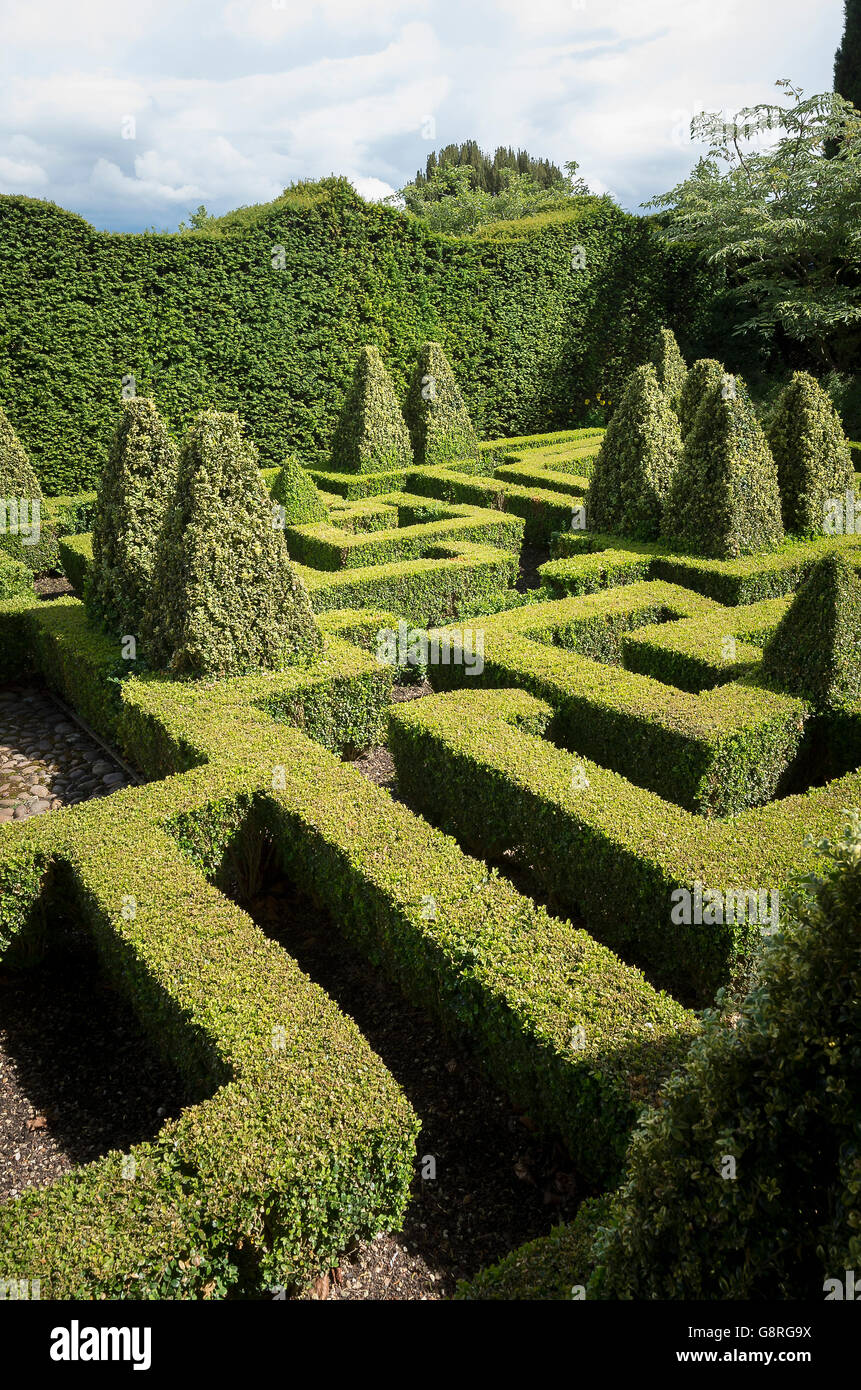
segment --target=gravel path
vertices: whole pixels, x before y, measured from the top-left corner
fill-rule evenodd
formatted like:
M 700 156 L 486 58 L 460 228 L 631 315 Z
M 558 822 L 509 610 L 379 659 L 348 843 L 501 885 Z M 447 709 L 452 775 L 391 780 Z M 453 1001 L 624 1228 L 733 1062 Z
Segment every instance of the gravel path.
M 50 809 L 74 804 L 92 797 L 106 795 L 129 784 L 129 776 L 91 738 L 66 716 L 47 691 L 35 687 L 15 686 L 0 689 L 0 824 L 26 819 Z

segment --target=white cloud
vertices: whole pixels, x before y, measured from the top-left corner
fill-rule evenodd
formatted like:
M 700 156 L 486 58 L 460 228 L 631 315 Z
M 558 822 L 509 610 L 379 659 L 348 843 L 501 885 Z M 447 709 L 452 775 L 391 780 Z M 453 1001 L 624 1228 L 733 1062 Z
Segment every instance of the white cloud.
M 631 207 L 683 178 L 697 153 L 684 136 L 691 115 L 703 107 L 729 109 L 775 97 L 774 79 L 788 75 L 811 91 L 829 88 L 834 51 L 842 29 L 842 0 L 783 0 L 778 24 L 771 0 L 509 0 L 475 0 L 470 7 L 447 0 L 287 0 L 282 10 L 267 0 L 188 0 L 182 6 L 162 0 L 38 0 L 5 0 L 0 76 L 0 188 L 40 193 L 102 225 L 130 228 L 177 220 L 202 201 L 214 212 L 272 198 L 291 180 L 343 173 L 368 197 L 401 186 L 436 146 L 471 137 L 490 147 L 509 143 L 557 160 L 575 159 L 595 189 L 612 188 Z M 133 116 L 135 139 L 123 139 L 123 122 Z M 428 116 L 435 122 L 429 139 L 421 131 Z

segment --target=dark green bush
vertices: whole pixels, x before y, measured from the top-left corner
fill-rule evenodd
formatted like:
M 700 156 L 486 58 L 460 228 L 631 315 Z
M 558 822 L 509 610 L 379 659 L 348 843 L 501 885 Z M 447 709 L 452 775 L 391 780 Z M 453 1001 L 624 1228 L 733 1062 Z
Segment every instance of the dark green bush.
M 27 565 L 7 554 L 4 550 L 0 550 L 0 600 L 5 600 L 27 594 L 33 594 L 33 574 Z
M 374 474 L 409 467 L 413 460 L 409 434 L 392 382 L 377 347 L 366 346 L 361 349 L 355 371 L 337 422 L 332 445 L 331 466 L 332 470 Z
M 666 395 L 672 408 L 677 409 L 687 373 L 687 369 L 675 336 L 671 329 L 662 326 L 658 333 L 650 360 L 656 371 L 659 384 Z
M 272 500 L 284 508 L 284 522 L 286 526 L 305 524 L 329 519 L 329 512 L 322 499 L 313 480 L 293 454 L 287 456 L 272 485 L 270 493 Z
M 682 462 L 675 475 L 665 510 L 662 534 L 671 542 L 680 542 L 706 555 L 721 559 L 750 554 L 778 543 L 783 535 L 776 466 L 746 388 L 740 378 L 727 377 L 706 391 L 685 441 Z
M 660 1107 L 646 1112 L 629 1148 L 626 1178 L 614 1202 L 610 1224 L 598 1236 L 589 1296 L 610 1299 L 822 1299 L 825 1278 L 844 1280 L 845 1271 L 861 1268 L 861 1231 L 858 1218 L 861 1189 L 861 1147 L 858 1124 L 858 1079 L 861 1071 L 861 818 L 857 810 L 839 842 L 819 844 L 834 863 L 791 902 L 780 933 L 764 951 L 757 982 L 738 1013 L 711 1011 L 685 1065 L 666 1085 Z
M 122 401 L 121 412 L 109 457 L 100 481 L 92 532 L 92 565 L 85 600 L 90 616 L 104 624 L 109 631 L 121 634 L 140 634 L 144 609 L 151 589 L 158 538 L 177 485 L 177 454 L 152 399 L 139 397 Z
M 847 490 L 854 486 L 854 474 L 849 447 L 838 415 L 830 399 L 814 378 L 806 372 L 796 372 L 781 394 L 769 423 L 768 440 L 777 466 L 784 528 L 790 532 L 810 536 L 823 534 L 828 499 L 837 498 L 842 502 Z
M 832 554 L 818 561 L 800 587 L 791 605 L 763 649 L 762 672 L 784 689 L 811 701 L 818 710 L 840 709 L 853 705 L 861 696 L 861 580 L 847 558 L 839 554 Z
M 243 434 L 238 416 L 203 411 L 183 441 L 177 487 L 159 543 L 150 597 L 143 622 L 144 653 L 149 664 L 178 676 L 222 676 L 278 668 L 317 652 L 322 644 L 305 587 L 290 568 L 282 529 L 275 527 L 272 502 L 259 473 L 256 448 Z
M 694 362 L 685 377 L 678 404 L 677 410 L 683 439 L 692 427 L 698 409 L 704 397 L 716 386 L 720 385 L 727 374 L 723 365 L 715 359 L 703 358 Z
M 590 529 L 619 532 L 644 540 L 654 539 L 659 533 L 663 508 L 676 470 L 681 460 L 682 444 L 678 419 L 659 383 L 655 368 L 648 364 L 637 369 L 630 377 L 603 440 L 594 466 L 587 498 L 587 522 Z
M 439 343 L 429 342 L 422 344 L 409 387 L 404 412 L 411 438 L 417 465 L 443 464 L 466 458 L 475 458 L 478 454 L 478 439 L 446 355 Z

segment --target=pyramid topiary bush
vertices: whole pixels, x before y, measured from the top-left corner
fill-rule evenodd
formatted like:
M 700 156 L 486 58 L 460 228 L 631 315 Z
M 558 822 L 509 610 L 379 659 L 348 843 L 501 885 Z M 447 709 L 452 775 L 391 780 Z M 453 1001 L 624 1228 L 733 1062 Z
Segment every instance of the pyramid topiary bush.
M 332 444 L 332 468 L 336 471 L 375 473 L 408 468 L 413 461 L 409 435 L 393 384 L 377 348 L 365 345 L 362 349 L 337 422 Z
M 785 530 L 810 537 L 823 533 L 828 498 L 842 498 L 855 481 L 849 446 L 839 417 L 829 397 L 810 374 L 800 371 L 795 373 L 777 401 L 767 433 L 777 467 Z
M 696 360 L 687 372 L 680 396 L 677 410 L 683 438 L 689 433 L 702 400 L 713 388 L 720 385 L 728 375 L 723 365 L 715 359 L 704 359 Z
M 10 422 L 2 406 L 0 406 L 0 499 L 25 499 L 29 501 L 42 498 L 42 491 L 37 477 L 24 448 Z
M 861 1270 L 861 1136 L 858 1125 L 858 1080 L 861 1068 L 861 816 L 856 810 L 837 845 L 821 842 L 818 850 L 832 858 L 826 872 L 781 906 L 780 933 L 764 949 L 758 980 L 737 1015 L 711 1011 L 685 1065 L 666 1084 L 660 1107 L 645 1112 L 629 1148 L 625 1180 L 592 1252 L 597 1261 L 586 1296 L 613 1299 L 822 1299 L 847 1270 Z
M 272 500 L 284 508 L 284 522 L 286 526 L 306 524 L 330 519 L 329 513 L 313 480 L 294 455 L 288 455 L 275 479 L 271 491 Z
M 417 463 L 421 465 L 441 464 L 476 457 L 478 452 L 478 439 L 449 362 L 440 344 L 428 341 L 421 348 L 410 383 L 404 411 Z
M 183 439 L 176 492 L 158 546 L 151 593 L 143 624 L 144 655 L 151 666 L 181 677 L 220 677 L 277 669 L 318 652 L 323 645 L 307 592 L 289 563 L 282 529 L 276 527 L 272 501 L 259 474 L 257 450 L 244 436 L 238 416 L 204 410 Z
M 704 555 L 720 559 L 755 553 L 779 542 L 783 534 L 776 466 L 742 379 L 729 377 L 707 389 L 685 441 L 682 461 L 674 477 L 664 515 L 662 533 L 669 542 L 679 542 Z
M 608 426 L 595 463 L 586 504 L 587 521 L 590 529 L 619 532 L 638 539 L 651 540 L 659 535 L 663 507 L 674 475 L 682 457 L 682 442 L 678 419 L 658 381 L 655 368 L 648 364 L 635 370 L 629 377 L 616 410 Z
M 845 708 L 861 698 L 861 580 L 845 556 L 831 554 L 818 561 L 801 585 L 792 603 L 763 649 L 762 671 L 764 675 L 789 692 L 810 700 L 820 712 Z
M 152 399 L 139 397 L 122 401 L 119 421 L 99 486 L 92 531 L 93 562 L 84 596 L 88 613 L 114 633 L 138 635 L 152 581 L 158 537 L 175 490 L 178 464 L 177 453 Z
M 687 374 L 687 368 L 672 329 L 660 328 L 649 362 L 654 366 L 660 387 L 666 394 L 673 409 L 677 409 Z

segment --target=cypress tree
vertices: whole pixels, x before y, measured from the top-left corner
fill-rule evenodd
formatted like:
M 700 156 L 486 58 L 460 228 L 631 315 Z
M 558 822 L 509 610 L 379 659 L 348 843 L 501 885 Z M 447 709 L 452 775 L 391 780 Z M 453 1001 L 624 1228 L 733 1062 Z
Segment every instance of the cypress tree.
M 861 0 L 844 0 L 844 30 L 841 43 L 835 55 L 834 76 L 834 91 L 861 110 Z

